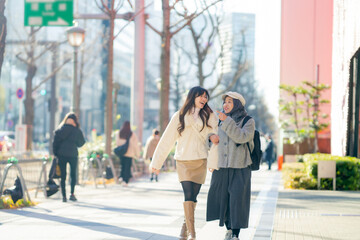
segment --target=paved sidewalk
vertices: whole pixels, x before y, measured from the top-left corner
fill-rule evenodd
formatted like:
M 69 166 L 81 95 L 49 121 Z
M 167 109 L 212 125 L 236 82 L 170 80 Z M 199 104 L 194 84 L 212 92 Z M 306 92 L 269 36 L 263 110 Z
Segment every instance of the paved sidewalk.
M 63 203 L 58 195 L 45 199 L 41 192 L 35 200 L 33 190 L 31 193 L 32 199 L 40 203 L 35 207 L 12 210 L 0 210 L 0 239 L 110 239 L 132 240 L 136 239 L 161 240 L 173 240 L 177 238 L 183 219 L 183 211 L 182 207 L 183 197 L 181 186 L 178 182 L 176 173 L 160 173 L 159 182 L 150 183 L 147 177 L 137 179 L 126 187 L 113 184 L 104 189 L 100 184 L 97 189 L 92 185 L 82 186 L 76 186 L 76 195 L 80 201 Z M 360 192 L 304 191 L 296 191 L 282 190 L 281 177 L 281 172 L 262 170 L 253 172 L 252 183 L 252 192 L 250 220 L 249 228 L 241 231 L 240 236 L 241 240 L 262 239 L 359 239 L 360 231 L 358 226 L 360 222 Z M 196 212 L 196 225 L 198 240 L 210 239 L 214 240 L 223 239 L 225 229 L 219 227 L 217 221 L 205 222 L 206 200 L 211 174 L 208 174 L 207 179 L 200 192 Z

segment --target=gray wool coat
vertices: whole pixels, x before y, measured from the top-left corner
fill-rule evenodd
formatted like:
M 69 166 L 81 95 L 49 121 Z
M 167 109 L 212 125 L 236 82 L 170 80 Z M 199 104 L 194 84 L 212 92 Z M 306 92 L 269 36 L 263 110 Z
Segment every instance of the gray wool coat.
M 219 141 L 219 145 L 218 149 L 219 153 L 218 168 L 246 168 L 252 163 L 250 153 L 246 143 L 249 142 L 249 146 L 252 152 L 254 145 L 252 140 L 254 136 L 255 126 L 255 122 L 252 118 L 247 121 L 245 125 L 241 128 L 244 119 L 237 123 L 229 116 L 220 124 L 218 129 Z M 238 146 L 237 144 L 242 144 Z

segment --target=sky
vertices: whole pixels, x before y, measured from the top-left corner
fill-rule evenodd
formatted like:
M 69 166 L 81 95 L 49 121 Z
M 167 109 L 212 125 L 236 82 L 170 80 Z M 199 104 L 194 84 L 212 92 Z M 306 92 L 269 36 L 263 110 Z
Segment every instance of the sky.
M 259 83 L 259 89 L 264 95 L 266 104 L 268 103 L 269 110 L 277 120 L 278 118 L 279 83 L 280 81 L 280 44 L 281 10 L 281 0 L 225 0 L 225 10 L 235 12 L 254 13 L 255 15 L 255 78 Z

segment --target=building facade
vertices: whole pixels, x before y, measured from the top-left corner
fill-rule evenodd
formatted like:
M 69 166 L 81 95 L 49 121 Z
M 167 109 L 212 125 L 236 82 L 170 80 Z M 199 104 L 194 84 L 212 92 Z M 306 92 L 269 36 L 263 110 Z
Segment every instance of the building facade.
M 307 81 L 315 83 L 331 85 L 332 81 L 332 50 L 333 12 L 333 1 L 309 0 L 296 1 L 290 0 L 283 0 L 281 14 L 281 51 L 280 74 L 280 83 L 293 86 L 299 86 L 303 81 Z M 318 144 L 320 152 L 330 152 L 331 126 L 319 133 L 319 140 Z M 330 118 L 331 104 L 327 104 L 320 107 L 321 113 L 329 114 L 328 118 L 321 121 L 332 123 L 332 118 Z M 331 100 L 331 90 L 323 92 L 321 99 Z M 280 99 L 287 99 L 286 93 L 280 91 Z
M 348 155 L 356 157 L 360 157 L 359 148 L 360 150 L 359 139 L 359 117 L 360 85 L 360 67 L 359 63 L 360 57 L 360 16 L 358 12 L 360 8 L 360 1 L 354 0 L 334 0 L 333 48 L 332 67 L 332 105 L 331 109 L 332 125 L 331 129 L 332 133 L 332 142 L 331 146 L 333 155 Z

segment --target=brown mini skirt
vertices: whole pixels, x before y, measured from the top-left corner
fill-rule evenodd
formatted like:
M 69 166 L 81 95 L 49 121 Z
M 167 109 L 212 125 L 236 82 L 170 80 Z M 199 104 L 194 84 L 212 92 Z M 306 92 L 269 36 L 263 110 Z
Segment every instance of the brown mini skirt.
M 205 182 L 207 171 L 207 160 L 205 159 L 200 159 L 198 160 L 176 160 L 176 165 L 178 176 L 180 182 L 185 181 L 191 181 L 200 184 L 204 184 Z

